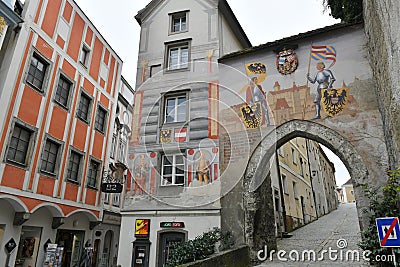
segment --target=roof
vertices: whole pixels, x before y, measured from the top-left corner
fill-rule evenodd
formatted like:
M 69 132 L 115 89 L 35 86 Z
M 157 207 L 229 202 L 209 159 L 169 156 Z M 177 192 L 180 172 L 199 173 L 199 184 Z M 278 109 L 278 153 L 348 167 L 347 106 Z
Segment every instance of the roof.
M 275 110 L 285 109 L 289 108 L 289 106 L 285 98 L 280 98 L 278 99 L 277 100 Z
M 351 177 L 347 182 L 342 185 L 342 186 L 349 185 L 353 185 L 353 182 Z
M 236 36 L 240 42 L 243 47 L 248 48 L 252 46 L 250 41 L 247 36 L 236 17 L 231 8 L 226 0 L 218 0 L 218 8 L 227 21 L 231 27 L 232 31 Z M 148 16 L 151 12 L 161 4 L 165 0 L 153 0 L 138 12 L 135 18 L 140 25 L 142 25 L 143 19 Z
M 220 61 L 238 56 L 247 54 L 259 51 L 265 49 L 270 48 L 274 48 L 285 45 L 289 45 L 292 42 L 322 34 L 327 33 L 341 29 L 348 28 L 352 28 L 356 29 L 363 25 L 363 23 L 339 23 L 321 28 L 309 31 L 288 37 L 287 37 L 274 41 L 263 44 L 228 54 L 220 58 L 219 61 Z

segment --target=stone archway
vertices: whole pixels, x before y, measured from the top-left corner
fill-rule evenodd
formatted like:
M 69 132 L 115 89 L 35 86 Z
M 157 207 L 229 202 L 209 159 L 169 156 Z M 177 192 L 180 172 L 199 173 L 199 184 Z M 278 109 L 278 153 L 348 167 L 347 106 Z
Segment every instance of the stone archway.
M 227 200 L 222 200 L 222 221 L 223 228 L 231 230 L 237 238 L 237 241 L 246 243 L 250 248 L 250 255 L 253 261 L 257 261 L 257 252 L 266 245 L 271 249 L 276 248 L 275 225 L 274 211 L 272 195 L 271 180 L 268 162 L 275 152 L 276 148 L 284 144 L 295 137 L 302 137 L 316 141 L 331 149 L 342 161 L 347 168 L 354 182 L 354 189 L 357 200 L 357 207 L 359 220 L 361 229 L 369 222 L 366 213 L 362 211 L 368 206 L 368 200 L 363 193 L 360 185 L 370 182 L 369 174 L 366 166 L 362 158 L 357 150 L 350 141 L 335 131 L 323 125 L 311 121 L 293 120 L 285 123 L 279 126 L 272 132 L 266 135 L 256 147 L 250 158 L 241 184 L 236 186 L 234 190 L 227 195 Z M 236 212 L 237 216 L 224 216 L 224 210 L 229 202 L 233 200 L 241 201 L 242 205 Z M 233 225 L 237 222 L 240 227 L 232 229 L 229 225 Z M 255 180 L 260 186 L 253 188 Z M 229 212 L 232 212 L 231 207 Z

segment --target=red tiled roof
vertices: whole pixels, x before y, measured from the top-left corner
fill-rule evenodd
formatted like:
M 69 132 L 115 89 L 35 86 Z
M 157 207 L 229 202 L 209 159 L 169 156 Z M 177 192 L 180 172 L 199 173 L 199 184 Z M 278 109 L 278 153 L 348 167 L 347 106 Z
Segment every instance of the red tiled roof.
M 290 108 L 285 98 L 281 98 L 277 99 L 275 110 L 285 109 Z

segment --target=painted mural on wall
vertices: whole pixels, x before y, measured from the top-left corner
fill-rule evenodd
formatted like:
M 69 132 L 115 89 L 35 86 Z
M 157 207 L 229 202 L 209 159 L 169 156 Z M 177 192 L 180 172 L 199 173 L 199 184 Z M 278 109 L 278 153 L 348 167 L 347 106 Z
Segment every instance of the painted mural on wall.
M 146 153 L 133 155 L 130 156 L 134 158 L 132 162 L 133 163 L 131 168 L 132 178 L 132 184 L 133 188 L 132 193 L 133 196 L 140 196 L 148 194 L 153 194 L 155 189 L 155 182 L 156 176 L 155 172 L 156 160 L 157 154 L 153 152 L 150 153 Z
M 355 87 L 359 87 L 361 83 L 370 82 L 367 62 L 359 63 L 360 51 L 350 51 L 340 43 L 326 45 L 322 44 L 311 44 L 306 47 L 300 47 L 296 49 L 280 49 L 273 58 L 269 55 L 261 56 L 260 60 L 255 60 L 249 63 L 245 63 L 241 66 L 233 64 L 236 69 L 242 73 L 241 81 L 246 84 L 242 86 L 229 85 L 238 88 L 236 91 L 241 100 L 230 98 L 231 100 L 238 102 L 230 105 L 230 109 L 237 114 L 236 123 L 240 120 L 246 129 L 253 129 L 276 126 L 293 119 L 308 120 L 314 120 L 320 122 L 346 115 L 353 114 L 360 112 L 357 100 L 352 93 Z M 238 127 L 232 123 L 233 116 L 225 116 L 229 111 L 221 110 L 222 125 L 230 132 L 238 131 Z M 230 97 L 223 95 L 225 100 Z M 355 64 L 359 68 L 353 68 Z
M 196 187 L 210 184 L 219 179 L 219 170 L 218 163 L 219 165 L 218 154 L 218 148 L 214 147 L 207 148 L 189 149 L 187 153 L 187 158 L 188 182 L 188 187 Z

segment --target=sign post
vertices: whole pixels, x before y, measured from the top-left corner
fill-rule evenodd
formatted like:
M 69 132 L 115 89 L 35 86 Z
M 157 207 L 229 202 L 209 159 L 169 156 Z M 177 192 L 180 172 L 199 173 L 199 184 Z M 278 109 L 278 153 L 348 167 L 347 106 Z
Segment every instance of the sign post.
M 396 257 L 394 250 L 395 247 L 400 247 L 400 230 L 399 221 L 398 217 L 388 217 L 384 218 L 377 218 L 376 221 L 377 229 L 381 247 L 388 247 L 392 248 L 391 250 L 394 257 L 394 266 L 397 266 Z
M 7 253 L 6 264 L 6 265 L 4 266 L 9 267 L 10 256 L 13 250 L 15 249 L 17 245 L 14 239 L 12 238 L 5 244 L 5 248 Z

